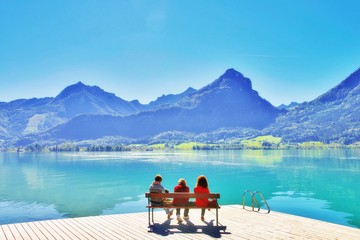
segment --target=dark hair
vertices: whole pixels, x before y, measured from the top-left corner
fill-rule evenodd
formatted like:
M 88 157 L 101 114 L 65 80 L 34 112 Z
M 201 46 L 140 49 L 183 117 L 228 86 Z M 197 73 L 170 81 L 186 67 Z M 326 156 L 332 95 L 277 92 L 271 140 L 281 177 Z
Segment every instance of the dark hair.
M 197 179 L 196 186 L 201 186 L 205 188 L 209 187 L 208 186 L 208 183 L 206 177 L 204 175 L 200 175 Z
M 162 180 L 162 176 L 159 174 L 158 173 L 155 177 L 155 181 L 161 182 Z

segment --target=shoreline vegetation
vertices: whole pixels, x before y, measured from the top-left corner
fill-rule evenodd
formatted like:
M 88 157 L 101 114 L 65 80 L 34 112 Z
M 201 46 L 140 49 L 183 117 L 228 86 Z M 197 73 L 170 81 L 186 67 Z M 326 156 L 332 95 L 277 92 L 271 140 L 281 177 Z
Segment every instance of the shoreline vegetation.
M 275 137 L 268 135 L 244 140 L 221 141 L 214 143 L 206 143 L 186 141 L 182 142 L 178 141 L 168 141 L 164 143 L 146 144 L 147 143 L 125 144 L 90 144 L 71 142 L 64 142 L 64 143 L 52 146 L 48 145 L 34 144 L 23 147 L 12 147 L 0 149 L 3 152 L 65 152 L 69 151 L 74 152 L 110 152 L 133 151 L 173 150 L 240 150 L 244 149 L 251 150 L 268 150 L 313 149 L 360 149 L 360 142 L 347 145 L 336 143 L 331 143 L 327 144 L 319 141 L 310 141 L 299 143 L 286 143 L 282 142 L 280 137 Z

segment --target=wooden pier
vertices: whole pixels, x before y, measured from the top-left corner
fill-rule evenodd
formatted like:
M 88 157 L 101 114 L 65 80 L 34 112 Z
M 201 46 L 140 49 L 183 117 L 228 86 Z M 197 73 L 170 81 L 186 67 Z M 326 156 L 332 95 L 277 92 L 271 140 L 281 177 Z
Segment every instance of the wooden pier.
M 360 229 L 320 221 L 277 212 L 265 213 L 259 213 L 245 210 L 239 205 L 222 206 L 219 212 L 219 226 L 215 226 L 215 213 L 206 210 L 204 223 L 200 219 L 200 210 L 191 210 L 189 220 L 178 225 L 175 214 L 169 221 L 167 218 L 164 211 L 156 211 L 154 217 L 155 223 L 149 229 L 148 222 L 148 212 L 127 214 L 123 214 L 89 217 L 32 222 L 4 225 L 0 225 L 0 240 L 25 240 L 29 239 L 34 240 L 42 239 L 47 240 L 60 239 L 64 240 L 71 239 L 162 239 L 212 239 L 217 238 L 238 240 L 243 239 L 312 239 L 320 240 L 323 239 L 329 239 L 360 240 Z

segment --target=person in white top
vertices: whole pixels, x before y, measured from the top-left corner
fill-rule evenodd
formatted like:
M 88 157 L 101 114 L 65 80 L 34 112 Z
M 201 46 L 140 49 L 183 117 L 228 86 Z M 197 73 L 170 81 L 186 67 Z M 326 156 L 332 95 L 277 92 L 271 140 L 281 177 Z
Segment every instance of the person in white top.
M 162 176 L 159 174 L 157 174 L 154 179 L 154 180 L 150 186 L 149 188 L 149 192 L 152 193 L 168 193 L 169 191 L 165 188 L 163 187 L 161 183 L 162 181 Z M 155 198 L 151 198 L 151 205 L 154 206 L 164 206 L 163 201 L 164 199 Z M 168 208 L 164 208 L 165 211 L 168 216 L 168 219 L 171 219 L 170 218 L 173 213 L 173 209 L 169 210 Z

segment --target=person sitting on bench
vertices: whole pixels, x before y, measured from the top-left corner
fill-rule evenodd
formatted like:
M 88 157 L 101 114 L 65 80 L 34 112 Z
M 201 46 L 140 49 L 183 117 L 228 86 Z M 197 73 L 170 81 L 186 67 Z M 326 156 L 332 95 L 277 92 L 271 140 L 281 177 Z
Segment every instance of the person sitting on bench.
M 161 185 L 162 180 L 162 176 L 159 174 L 157 174 L 154 179 L 154 180 L 150 186 L 149 188 L 149 192 L 152 193 L 164 193 L 164 192 L 168 193 L 168 190 Z M 151 205 L 154 206 L 164 206 L 164 200 L 166 199 L 156 198 L 152 198 L 151 201 Z M 165 211 L 167 215 L 168 219 L 170 219 L 170 218 L 173 213 L 173 209 L 169 210 L 168 208 L 164 208 Z
M 204 175 L 200 175 L 197 179 L 196 186 L 194 189 L 194 193 L 202 193 L 209 194 L 210 192 L 208 187 L 208 183 L 207 179 Z M 209 198 L 196 198 L 195 202 L 196 206 L 201 207 L 202 207 L 201 212 L 201 220 L 204 221 L 205 209 L 209 206 L 216 206 L 217 203 L 215 198 L 211 202 L 207 199 Z
M 178 181 L 178 185 L 174 187 L 174 192 L 189 192 L 189 187 L 188 187 L 185 179 L 184 178 L 180 178 Z M 188 198 L 174 198 L 172 202 L 173 205 L 175 206 L 180 205 L 178 206 L 183 206 L 188 204 Z M 178 222 L 179 223 L 183 222 L 183 221 L 180 215 L 181 211 L 180 208 L 176 208 L 176 214 Z M 189 208 L 185 208 L 184 211 L 184 219 L 189 219 L 188 212 L 189 214 Z

